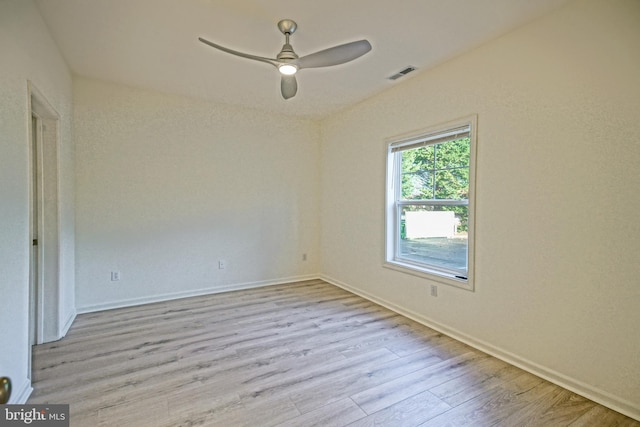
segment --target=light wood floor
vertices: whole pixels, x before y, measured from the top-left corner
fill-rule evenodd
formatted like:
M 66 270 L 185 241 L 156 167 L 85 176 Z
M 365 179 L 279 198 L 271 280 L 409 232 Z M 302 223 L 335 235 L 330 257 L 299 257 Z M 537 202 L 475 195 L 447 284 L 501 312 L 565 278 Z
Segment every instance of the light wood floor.
M 80 315 L 64 340 L 34 347 L 34 392 L 28 403 L 70 403 L 71 426 L 277 426 L 475 426 L 640 426 L 633 420 L 467 346 L 379 306 L 322 281 L 317 280 Z

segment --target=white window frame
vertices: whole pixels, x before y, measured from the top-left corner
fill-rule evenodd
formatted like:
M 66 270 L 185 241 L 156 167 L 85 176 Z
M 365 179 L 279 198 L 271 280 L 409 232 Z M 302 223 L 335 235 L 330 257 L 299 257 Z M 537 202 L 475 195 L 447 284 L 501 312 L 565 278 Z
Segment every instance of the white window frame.
M 386 238 L 384 266 L 388 268 L 468 290 L 474 291 L 475 229 L 475 204 L 477 115 L 467 117 L 441 124 L 404 135 L 397 136 L 387 139 L 386 178 L 385 238 Z M 468 214 L 468 232 L 467 271 L 466 278 L 458 273 L 441 268 L 435 268 L 425 263 L 414 262 L 397 256 L 400 236 L 400 212 L 403 205 L 418 205 L 422 202 L 413 202 L 401 201 L 401 151 L 397 148 L 421 144 L 427 145 L 434 144 L 447 135 L 453 135 L 468 126 L 470 142 Z M 443 201 L 442 204 L 449 204 L 452 202 Z

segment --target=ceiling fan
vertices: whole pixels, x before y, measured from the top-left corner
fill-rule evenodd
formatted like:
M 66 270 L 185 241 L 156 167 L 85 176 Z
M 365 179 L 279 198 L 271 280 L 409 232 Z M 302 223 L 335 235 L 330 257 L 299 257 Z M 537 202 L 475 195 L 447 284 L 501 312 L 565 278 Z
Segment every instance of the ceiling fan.
M 270 64 L 278 68 L 281 74 L 281 92 L 284 99 L 292 98 L 297 92 L 297 82 L 295 75 L 300 69 L 326 67 L 342 64 L 353 60 L 365 54 L 371 50 L 371 44 L 366 40 L 360 40 L 336 46 L 301 57 L 296 54 L 289 42 L 289 38 L 297 30 L 297 24 L 293 20 L 284 19 L 278 22 L 278 28 L 285 36 L 286 40 L 281 50 L 274 59 L 239 52 L 219 45 L 200 37 L 199 40 L 203 43 L 225 52 L 242 57 Z

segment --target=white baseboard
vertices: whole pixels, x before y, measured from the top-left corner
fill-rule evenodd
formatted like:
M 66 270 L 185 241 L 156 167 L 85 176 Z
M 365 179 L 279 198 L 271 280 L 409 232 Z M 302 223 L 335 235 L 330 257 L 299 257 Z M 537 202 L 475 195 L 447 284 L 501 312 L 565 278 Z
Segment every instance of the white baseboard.
M 433 329 L 488 354 L 564 388 L 632 418 L 640 421 L 640 409 L 631 402 L 620 397 L 594 387 L 579 380 L 575 379 L 504 350 L 484 341 L 476 339 L 455 329 L 442 324 L 420 314 L 404 308 L 326 275 L 320 275 L 321 279 L 387 308 L 397 313 Z
M 59 332 L 59 337 L 60 339 L 64 337 L 65 337 L 73 323 L 77 315 L 77 314 L 76 309 L 72 310 L 67 319 L 64 323 L 63 326 Z
M 27 378 L 20 388 L 16 389 L 12 395 L 9 404 L 25 404 L 32 393 L 33 392 L 33 388 L 30 380 Z
M 284 278 L 260 281 L 231 284 L 221 286 L 169 293 L 138 298 L 127 299 L 99 304 L 89 305 L 77 308 L 77 313 L 80 314 L 140 305 L 177 299 L 241 290 L 283 284 L 316 279 L 320 278 L 318 274 L 295 276 Z

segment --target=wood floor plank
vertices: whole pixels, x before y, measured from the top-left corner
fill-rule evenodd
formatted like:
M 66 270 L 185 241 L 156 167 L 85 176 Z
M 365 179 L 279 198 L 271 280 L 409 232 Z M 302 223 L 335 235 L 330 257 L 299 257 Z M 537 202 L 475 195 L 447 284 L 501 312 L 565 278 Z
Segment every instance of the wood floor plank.
M 464 374 L 461 371 L 461 366 L 481 357 L 480 353 L 469 352 L 434 364 L 428 367 L 412 373 L 408 375 L 404 375 L 354 394 L 350 397 L 369 414 L 371 414 L 412 396 L 426 391 L 435 384 L 439 384 L 449 379 Z
M 373 366 L 364 364 L 356 367 L 346 375 L 333 376 L 327 376 L 312 384 L 306 384 L 300 391 L 290 394 L 291 399 L 302 413 L 308 412 L 318 407 L 349 396 L 360 391 L 368 389 L 401 376 L 406 376 L 439 362 L 439 358 L 426 353 L 415 353 L 410 357 L 394 359 L 384 363 L 377 364 Z
M 398 402 L 392 405 L 379 410 L 365 417 L 360 419 L 349 425 L 351 427 L 386 426 L 402 427 L 405 426 L 409 427 L 418 425 L 430 419 L 451 409 L 450 406 L 429 392 L 425 391 Z
M 421 427 L 468 426 L 474 426 L 496 425 L 513 413 L 525 408 L 529 403 L 551 392 L 556 387 L 539 378 L 526 373 L 505 384 L 453 408 L 421 425 Z
M 523 374 L 522 370 L 499 360 L 494 358 L 490 358 L 485 363 L 476 365 L 464 374 L 454 378 L 436 387 L 429 388 L 429 391 L 443 400 L 452 406 L 457 406 L 462 403 L 503 384 Z
M 592 403 L 587 399 L 567 390 L 554 388 L 554 390 L 541 398 L 535 400 L 519 411 L 515 411 L 501 421 L 496 425 L 507 426 L 533 426 L 566 425 L 572 421 L 582 416 L 591 409 Z
M 571 423 L 567 424 L 568 427 L 610 426 L 611 427 L 636 427 L 640 424 L 634 420 L 619 413 L 600 405 L 594 405 L 591 409 Z
M 309 412 L 298 417 L 279 424 L 282 427 L 338 427 L 343 426 L 364 417 L 364 413 L 354 402 L 347 398 L 321 407 L 311 412 Z
M 307 281 L 184 299 L 79 315 L 64 340 L 34 347 L 33 376 L 34 391 L 28 403 L 70 403 L 71 426 L 143 426 L 166 427 L 202 425 L 231 427 L 242 426 L 398 426 L 494 425 L 609 426 L 640 427 L 640 423 L 563 389 L 366 300 L 320 280 Z

